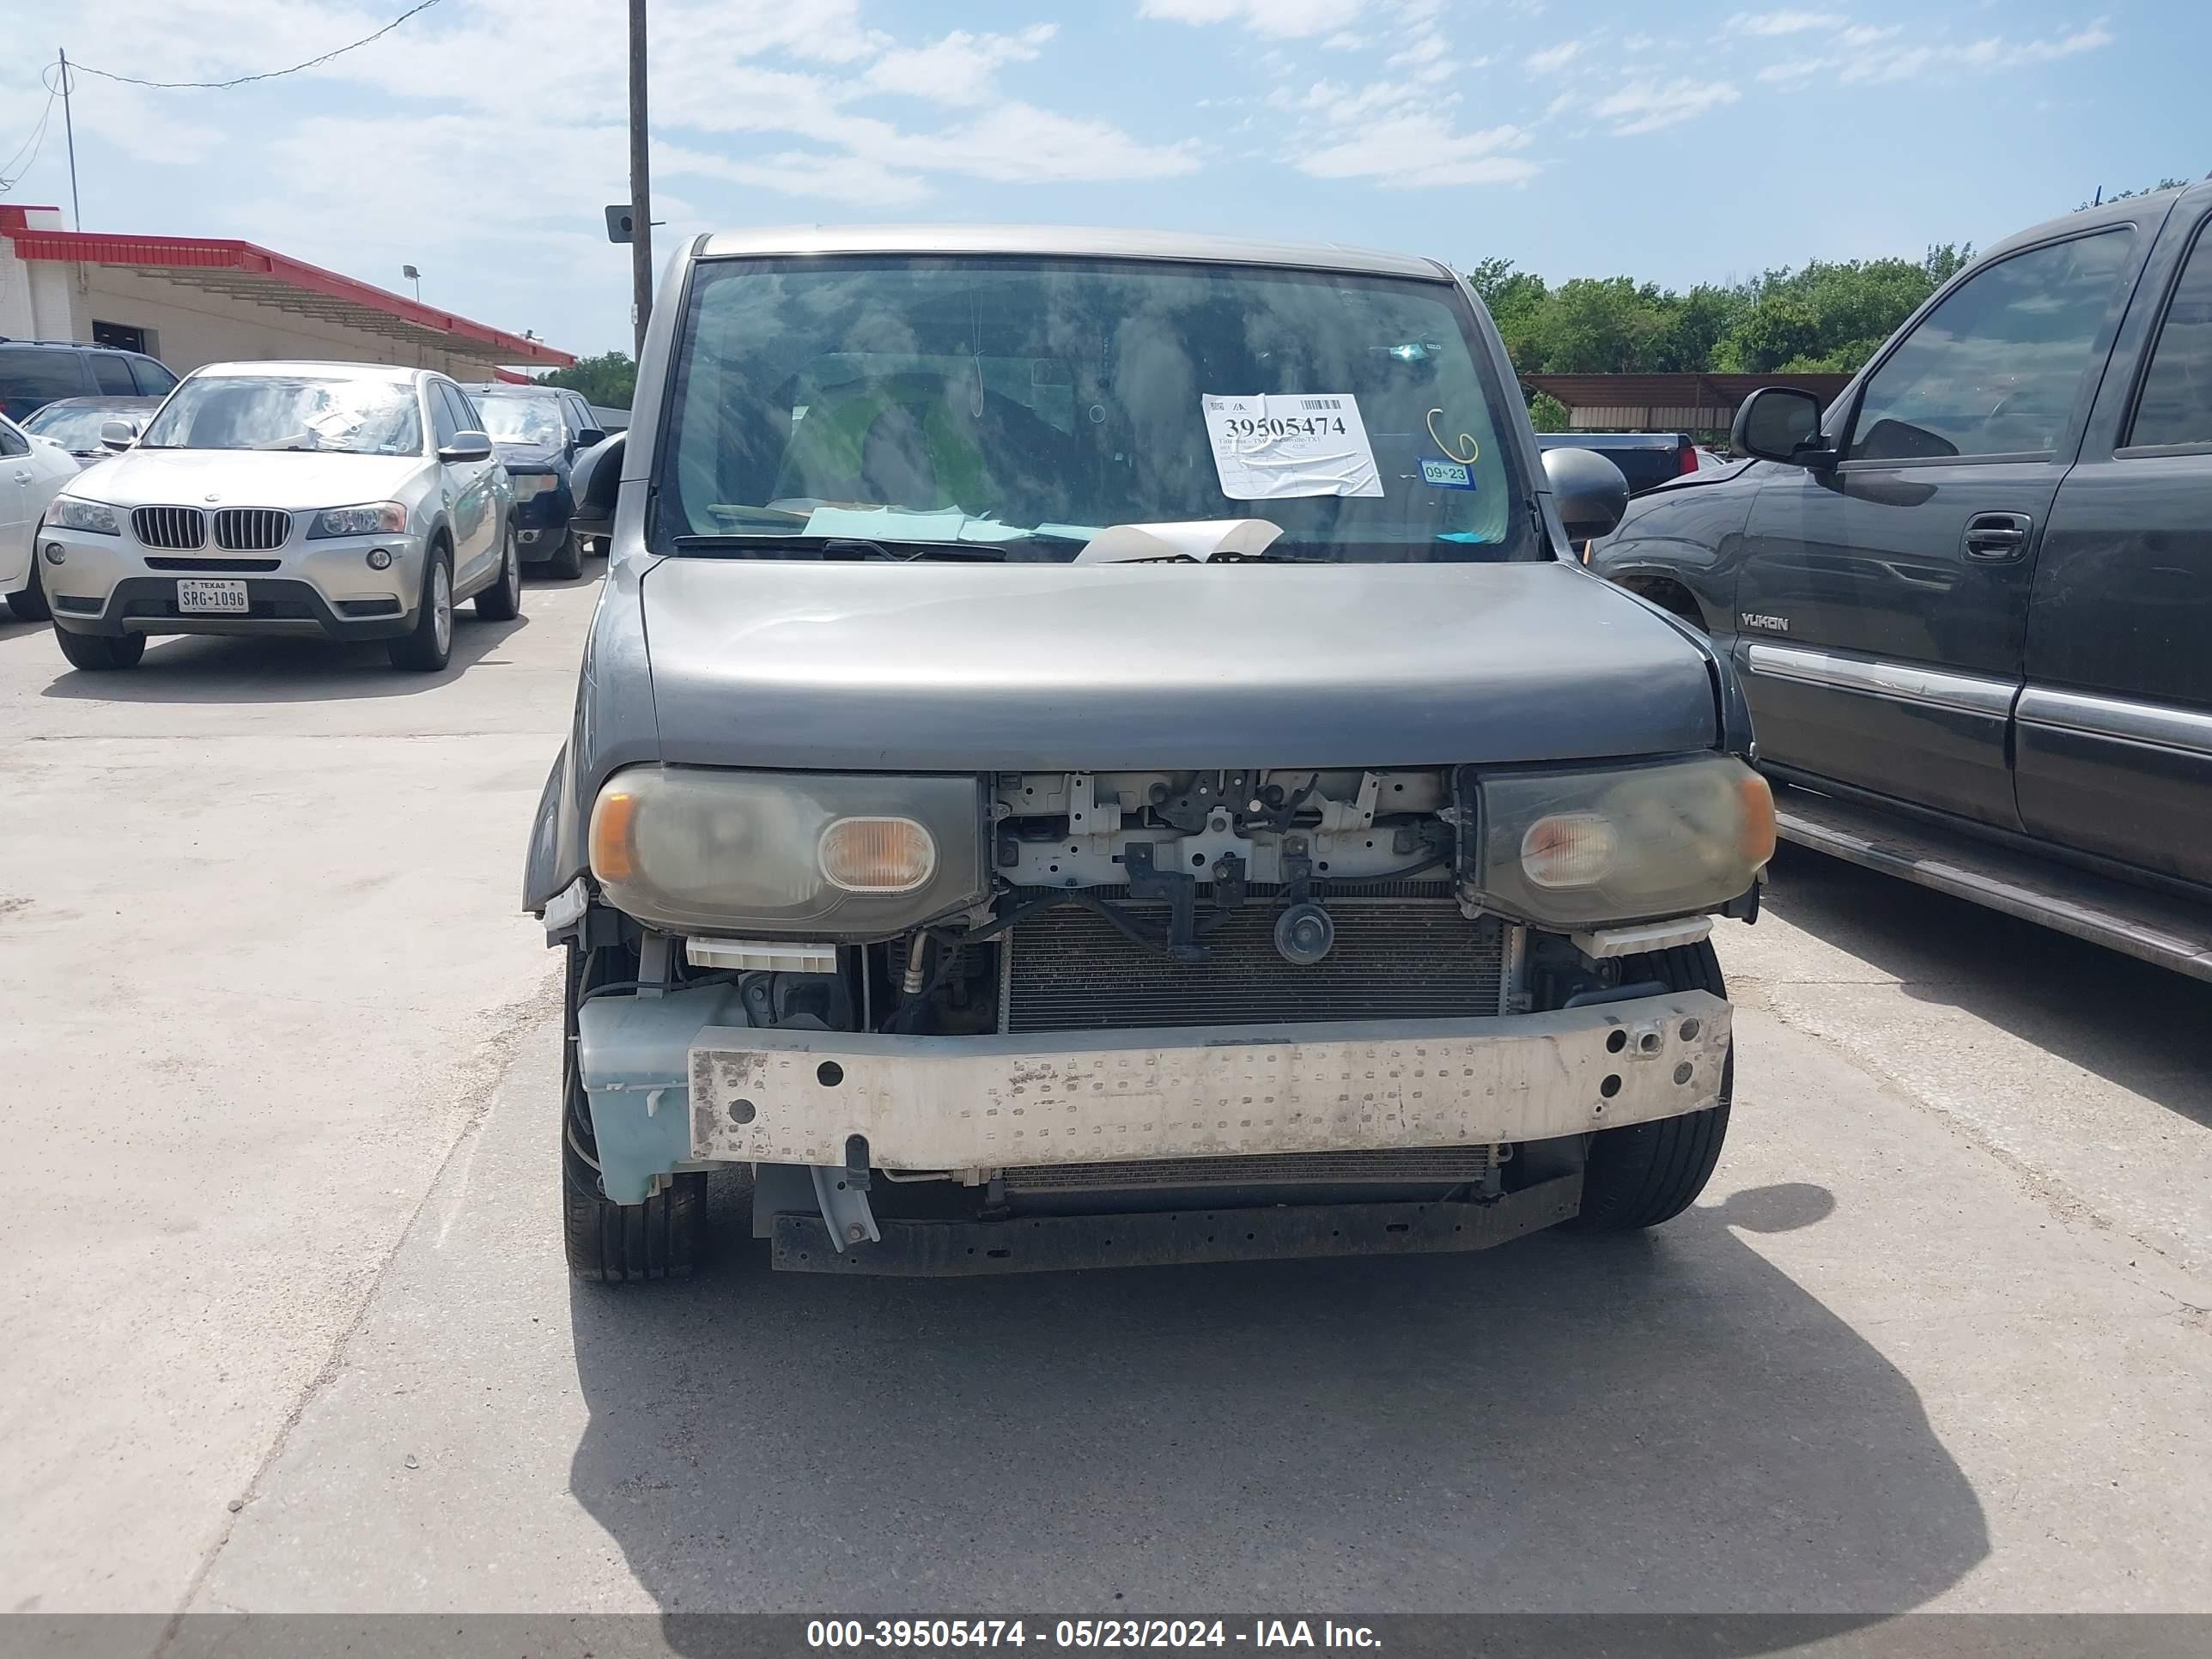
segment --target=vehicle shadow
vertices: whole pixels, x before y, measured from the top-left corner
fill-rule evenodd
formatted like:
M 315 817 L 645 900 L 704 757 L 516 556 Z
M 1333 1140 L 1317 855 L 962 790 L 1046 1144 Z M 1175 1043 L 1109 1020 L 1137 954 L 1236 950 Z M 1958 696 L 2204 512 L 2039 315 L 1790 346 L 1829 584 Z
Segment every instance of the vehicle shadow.
M 1961 1009 L 2203 1126 L 2212 1127 L 2212 986 L 1995 910 L 1786 843 L 1778 850 L 1763 906 L 1798 929 L 1897 978 L 1905 994 L 1916 1000 Z
M 1601 1240 L 1547 1234 L 1483 1255 L 924 1281 L 772 1274 L 734 1212 L 732 1256 L 700 1280 L 634 1293 L 571 1286 L 574 1348 L 590 1420 L 571 1462 L 571 1492 L 620 1545 L 678 1651 L 714 1650 L 690 1614 L 756 1610 L 877 1613 L 1493 1612 L 1822 1613 L 1861 1624 L 1919 1606 L 1959 1581 L 1990 1549 L 1983 1510 L 1906 1380 L 1874 1346 L 1754 1251 L 1740 1235 L 1820 1224 L 1835 1206 L 1825 1188 L 1794 1185 L 1741 1193 L 1648 1235 Z M 1700 1627 L 1699 1653 L 1768 1651 L 1755 1620 Z
M 497 623 L 477 618 L 465 605 L 456 617 L 449 665 L 434 675 L 394 670 L 381 641 L 343 643 L 316 639 L 174 635 L 151 640 L 138 667 L 126 672 L 88 673 L 69 668 L 56 648 L 57 678 L 40 694 L 46 697 L 117 702 L 204 704 L 301 702 L 416 695 L 447 684 L 529 624 L 527 613 Z

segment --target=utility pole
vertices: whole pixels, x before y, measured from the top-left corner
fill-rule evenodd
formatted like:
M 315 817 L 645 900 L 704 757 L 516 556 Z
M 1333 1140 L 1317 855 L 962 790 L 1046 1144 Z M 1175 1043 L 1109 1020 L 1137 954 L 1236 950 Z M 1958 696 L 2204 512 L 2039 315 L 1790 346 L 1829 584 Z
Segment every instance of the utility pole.
M 64 118 L 71 199 L 72 230 L 82 230 L 76 168 L 75 159 L 70 94 L 70 80 L 65 50 L 58 48 L 60 94 L 64 106 Z
M 629 0 L 629 129 L 635 342 L 636 355 L 641 358 L 651 305 L 653 272 L 651 239 L 651 212 L 647 140 L 647 0 Z

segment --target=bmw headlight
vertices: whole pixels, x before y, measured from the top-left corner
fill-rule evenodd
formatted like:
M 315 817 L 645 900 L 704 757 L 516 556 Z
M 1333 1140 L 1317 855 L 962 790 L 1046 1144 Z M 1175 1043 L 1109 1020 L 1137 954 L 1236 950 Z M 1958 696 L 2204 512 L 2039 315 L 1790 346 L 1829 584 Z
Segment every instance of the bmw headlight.
M 789 775 L 677 767 L 637 767 L 617 774 L 602 787 L 592 810 L 589 839 L 591 868 L 608 901 L 631 916 L 666 927 L 851 938 L 881 938 L 981 900 L 988 891 L 981 784 L 974 777 Z
M 519 504 L 556 488 L 559 481 L 556 474 L 544 471 L 517 471 L 511 474 L 514 500 Z
M 404 533 L 407 527 L 407 510 L 402 503 L 385 501 L 324 509 L 315 514 L 306 536 L 310 538 Z
M 120 535 L 121 518 L 114 507 L 61 494 L 49 502 L 45 516 L 50 526 L 94 533 Z
M 1555 928 L 1663 918 L 1714 908 L 1747 891 L 1774 851 L 1775 832 L 1771 793 L 1764 778 L 1730 756 L 1710 757 L 1596 771 L 1488 774 L 1480 778 L 1482 864 L 1480 885 L 1504 912 Z

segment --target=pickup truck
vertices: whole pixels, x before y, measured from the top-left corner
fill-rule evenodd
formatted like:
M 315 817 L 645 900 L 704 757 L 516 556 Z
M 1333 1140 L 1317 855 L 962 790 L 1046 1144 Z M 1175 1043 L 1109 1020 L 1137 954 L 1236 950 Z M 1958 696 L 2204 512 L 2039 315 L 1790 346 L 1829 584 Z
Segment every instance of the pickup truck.
M 1996 246 L 1929 298 L 1825 410 L 1805 392 L 1763 387 L 1739 409 L 1733 442 L 1750 462 L 1668 483 L 1632 500 L 1619 528 L 1591 546 L 1589 567 L 1701 629 L 1736 668 L 1753 712 L 1759 769 L 1787 788 L 1777 804 L 1782 836 L 2203 977 L 2212 979 L 2212 182 L 2069 213 Z
M 673 258 L 644 343 L 632 426 L 579 459 L 577 526 L 614 548 L 580 668 L 573 730 L 548 779 L 527 859 L 524 901 L 568 963 L 561 1178 L 570 1268 L 601 1282 L 682 1273 L 703 1258 L 708 1171 L 750 1170 L 754 1233 L 789 1272 L 942 1273 L 1481 1248 L 1561 1223 L 1601 1231 L 1656 1226 L 1689 1206 L 1715 1167 L 1731 1106 L 1732 1017 L 1711 939 L 1715 917 L 1754 915 L 1773 811 L 1727 660 L 1662 610 L 1591 576 L 1570 549 L 1618 520 L 1626 485 L 1609 461 L 1572 448 L 1540 457 L 1494 327 L 1462 279 L 1429 258 L 1223 239 L 995 227 L 705 235 Z

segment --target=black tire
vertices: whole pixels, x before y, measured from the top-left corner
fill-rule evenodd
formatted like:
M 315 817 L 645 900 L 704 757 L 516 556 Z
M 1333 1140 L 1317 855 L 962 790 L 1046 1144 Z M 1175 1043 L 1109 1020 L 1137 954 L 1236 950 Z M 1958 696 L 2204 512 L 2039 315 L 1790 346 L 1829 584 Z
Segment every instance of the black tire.
M 491 586 L 481 591 L 473 600 L 477 617 L 489 622 L 513 621 L 520 613 L 523 599 L 518 538 L 514 526 L 509 524 L 503 536 L 501 574 Z
M 564 532 L 563 540 L 547 562 L 548 574 L 557 579 L 568 580 L 580 577 L 583 572 L 583 556 L 581 539 L 571 530 Z
M 410 672 L 434 672 L 444 669 L 450 659 L 453 620 L 450 550 L 441 542 L 434 544 L 426 564 L 415 625 L 408 635 L 388 641 L 387 651 L 393 667 Z
M 141 661 L 147 644 L 144 634 L 128 634 L 113 637 L 70 632 L 57 624 L 54 632 L 62 653 L 72 666 L 86 672 L 106 672 L 132 669 Z
M 698 1172 L 675 1175 L 641 1204 L 619 1205 L 607 1200 L 602 1190 L 587 1096 L 581 1083 L 577 1051 L 577 1008 L 587 986 L 635 977 L 635 959 L 629 952 L 584 952 L 572 945 L 568 951 L 563 1030 L 562 1187 L 564 1251 L 570 1273 L 580 1279 L 607 1284 L 687 1276 L 701 1264 L 707 1248 L 707 1176 Z
M 1569 1228 L 1590 1234 L 1626 1231 L 1654 1227 L 1678 1215 L 1697 1198 L 1714 1171 L 1725 1137 L 1732 1104 L 1733 1042 L 1724 1065 L 1718 1103 L 1707 1110 L 1597 1133 L 1591 1139 L 1585 1169 L 1581 1212 Z M 1623 982 L 1656 979 L 1675 990 L 1698 989 L 1725 995 L 1723 975 L 1712 945 L 1711 941 L 1624 959 Z
M 7 608 L 18 621 L 37 622 L 51 620 L 51 608 L 44 593 L 37 538 L 34 535 L 27 587 L 21 592 L 7 595 Z M 43 531 L 43 523 L 38 527 Z

